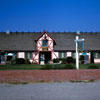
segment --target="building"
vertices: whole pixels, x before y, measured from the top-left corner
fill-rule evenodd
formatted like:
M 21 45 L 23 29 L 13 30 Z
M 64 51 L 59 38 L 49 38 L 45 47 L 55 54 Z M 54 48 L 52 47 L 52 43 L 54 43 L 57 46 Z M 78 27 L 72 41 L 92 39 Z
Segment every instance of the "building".
M 7 59 L 11 60 L 14 58 L 26 58 L 30 60 L 31 62 L 40 64 L 43 60 L 45 62 L 43 63 L 48 63 L 52 62 L 53 59 L 60 58 L 65 58 L 71 56 L 74 58 L 75 58 L 75 41 L 76 33 L 72 32 L 49 32 L 43 31 L 45 32 L 8 32 L 10 33 L 2 32 L 0 34 L 0 63 L 5 63 Z M 85 59 L 86 62 L 89 63 L 93 62 L 96 63 L 100 63 L 100 33 L 87 33 L 83 32 L 85 33 L 81 33 L 80 38 L 84 38 L 85 39 L 84 46 L 84 53 L 80 53 L 79 55 L 83 55 Z

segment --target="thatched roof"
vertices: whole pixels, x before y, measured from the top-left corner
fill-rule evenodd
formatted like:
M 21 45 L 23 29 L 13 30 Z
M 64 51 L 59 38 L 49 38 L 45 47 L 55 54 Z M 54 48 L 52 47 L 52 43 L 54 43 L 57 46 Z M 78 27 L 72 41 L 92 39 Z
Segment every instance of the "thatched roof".
M 34 33 L 30 32 L 32 33 L 25 32 L 21 33 L 17 32 L 17 33 L 15 32 L 10 33 L 12 34 L 0 33 L 0 50 L 15 51 L 24 51 L 29 50 L 27 51 L 32 51 L 36 50 L 36 41 L 35 41 L 37 37 L 38 37 L 43 33 L 39 32 L 32 32 Z M 49 32 L 49 35 L 55 39 L 56 45 L 54 46 L 54 50 L 64 50 L 68 51 L 71 50 L 75 50 L 75 38 L 76 34 L 74 33 L 68 32 L 70 33 L 66 32 Z M 85 50 L 100 50 L 100 33 L 82 33 L 80 36 L 80 38 L 84 38 L 85 40 Z

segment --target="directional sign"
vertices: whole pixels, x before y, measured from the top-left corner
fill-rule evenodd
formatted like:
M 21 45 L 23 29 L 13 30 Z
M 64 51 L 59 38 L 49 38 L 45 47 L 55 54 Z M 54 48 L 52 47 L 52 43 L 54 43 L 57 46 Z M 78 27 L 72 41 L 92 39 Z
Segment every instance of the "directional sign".
M 78 44 L 78 50 L 79 52 L 83 52 L 84 50 L 84 41 L 79 41 Z
M 79 39 L 76 41 L 80 42 L 84 41 L 84 39 Z
M 75 42 L 84 42 L 84 39 L 77 39 L 79 40 L 75 40 Z
M 83 52 L 82 55 L 87 55 L 87 52 Z

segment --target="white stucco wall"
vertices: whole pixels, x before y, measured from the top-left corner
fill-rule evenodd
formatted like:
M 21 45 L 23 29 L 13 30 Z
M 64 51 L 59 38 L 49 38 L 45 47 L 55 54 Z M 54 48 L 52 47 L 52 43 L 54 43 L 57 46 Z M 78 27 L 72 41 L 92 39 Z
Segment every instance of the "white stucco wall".
M 33 63 L 38 63 L 39 62 L 38 57 L 39 59 L 39 56 L 37 52 L 34 52 L 33 55 Z
M 36 58 L 34 59 L 38 59 L 38 53 L 34 52 L 36 53 L 33 53 L 33 59 Z
M 25 58 L 25 52 L 18 52 L 18 58 Z
M 94 59 L 94 63 L 100 63 L 100 59 Z
M 42 50 L 41 45 L 42 47 L 42 40 L 41 39 L 37 41 L 37 50 L 41 51 Z M 41 40 L 41 41 L 40 42 L 40 40 Z
M 42 47 L 41 49 L 42 44 L 42 40 L 46 38 L 45 37 L 46 35 L 48 42 L 48 47 L 49 45 L 48 50 L 49 51 L 53 50 L 53 40 L 46 34 L 44 34 L 37 42 L 37 47 L 38 51 L 42 51 Z
M 52 59 L 55 59 L 59 57 L 59 52 L 53 52 L 52 55 Z

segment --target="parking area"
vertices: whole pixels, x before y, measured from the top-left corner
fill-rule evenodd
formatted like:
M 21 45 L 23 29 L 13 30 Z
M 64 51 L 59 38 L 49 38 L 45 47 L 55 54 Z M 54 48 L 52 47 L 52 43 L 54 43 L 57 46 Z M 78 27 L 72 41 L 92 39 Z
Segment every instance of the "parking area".
M 76 83 L 66 82 L 58 83 L 60 82 L 50 83 L 41 83 L 25 84 L 16 84 L 0 83 L 0 100 L 100 100 L 100 82 L 98 81 L 94 81 L 96 82 L 91 82 L 87 83 L 83 82 Z

